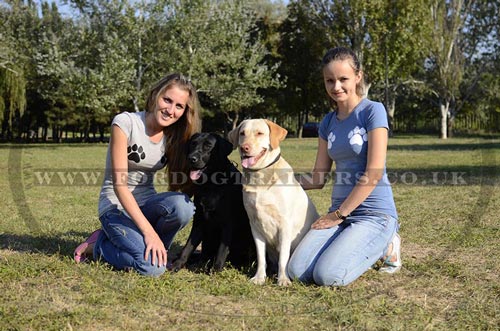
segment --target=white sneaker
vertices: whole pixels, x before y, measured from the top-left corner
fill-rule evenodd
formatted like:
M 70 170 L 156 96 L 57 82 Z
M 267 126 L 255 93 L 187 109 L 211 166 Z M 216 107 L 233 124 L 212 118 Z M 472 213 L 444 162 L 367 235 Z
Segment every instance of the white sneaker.
M 401 240 L 399 234 L 396 233 L 392 240 L 392 250 L 391 255 L 387 256 L 387 257 L 383 263 L 383 265 L 379 270 L 379 272 L 388 273 L 392 274 L 400 270 L 402 266 L 401 255 Z M 397 257 L 396 261 L 390 261 L 391 259 L 394 255 Z

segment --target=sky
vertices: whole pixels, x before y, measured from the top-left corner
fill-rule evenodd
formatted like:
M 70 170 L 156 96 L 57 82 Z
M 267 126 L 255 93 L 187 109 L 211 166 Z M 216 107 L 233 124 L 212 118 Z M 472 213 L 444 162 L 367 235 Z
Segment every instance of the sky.
M 43 1 L 47 1 L 47 2 L 51 3 L 55 2 L 58 6 L 59 11 L 63 17 L 67 17 L 71 16 L 71 6 L 68 4 L 64 4 L 70 2 L 67 0 L 35 0 L 35 2 L 39 4 Z M 282 2 L 286 6 L 289 2 L 289 0 L 273 0 Z M 138 1 L 136 0 L 129 0 L 132 2 Z
M 69 17 L 71 12 L 71 8 L 70 5 L 66 4 L 63 3 L 68 1 L 54 0 L 44 0 L 50 3 L 51 3 L 55 2 L 58 6 L 58 9 L 62 16 L 65 17 Z M 43 1 L 34 1 L 39 4 Z

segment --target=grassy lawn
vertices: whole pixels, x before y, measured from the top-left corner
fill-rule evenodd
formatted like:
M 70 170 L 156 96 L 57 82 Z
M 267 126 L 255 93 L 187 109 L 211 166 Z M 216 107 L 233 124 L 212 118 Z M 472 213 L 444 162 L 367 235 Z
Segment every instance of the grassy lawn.
M 97 202 L 106 150 L 106 145 L 0 145 L 0 191 L 0 290 L 0 330 L 332 330 L 499 330 L 499 298 L 500 140 L 486 137 L 456 138 L 445 141 L 432 137 L 403 135 L 390 139 L 387 165 L 401 222 L 403 269 L 396 275 L 383 275 L 371 270 L 346 288 L 324 288 L 296 283 L 287 288 L 278 287 L 273 279 L 260 288 L 247 281 L 253 275 L 254 267 L 244 270 L 229 268 L 212 276 L 196 270 L 184 270 L 155 279 L 142 277 L 134 273 L 116 272 L 103 262 L 76 266 L 72 259 L 73 249 L 99 226 Z M 310 170 L 315 158 L 316 138 L 284 140 L 282 154 L 298 173 Z M 307 191 L 322 214 L 329 207 L 331 186 L 322 190 Z M 176 238 L 170 253 L 174 254 L 180 250 L 190 232 L 187 227 Z M 57 185 L 48 185 L 43 179 L 57 178 Z

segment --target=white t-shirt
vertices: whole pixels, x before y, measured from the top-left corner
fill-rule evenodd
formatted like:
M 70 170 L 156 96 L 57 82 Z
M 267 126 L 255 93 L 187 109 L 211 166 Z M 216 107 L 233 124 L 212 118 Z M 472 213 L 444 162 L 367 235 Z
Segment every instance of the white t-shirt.
M 128 186 L 140 207 L 156 192 L 153 184 L 155 172 L 165 167 L 167 162 L 165 154 L 165 138 L 157 143 L 152 142 L 146 133 L 145 120 L 146 111 L 132 113 L 124 112 L 115 116 L 112 122 L 112 126 L 116 125 L 124 132 L 127 137 L 128 171 Z M 98 208 L 99 216 L 114 208 L 123 209 L 113 189 L 112 172 L 111 166 L 110 147 L 108 146 L 104 178 L 100 194 Z

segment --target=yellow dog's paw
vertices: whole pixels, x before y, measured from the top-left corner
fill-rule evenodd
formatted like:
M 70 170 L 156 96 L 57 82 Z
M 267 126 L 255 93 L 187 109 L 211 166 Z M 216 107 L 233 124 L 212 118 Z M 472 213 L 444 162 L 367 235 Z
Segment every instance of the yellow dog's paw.
M 281 286 L 290 286 L 292 284 L 291 280 L 287 277 L 280 277 L 282 278 L 278 278 L 278 285 Z
M 255 276 L 250 279 L 250 280 L 253 284 L 258 285 L 264 285 L 266 280 L 266 278 L 265 277 Z

